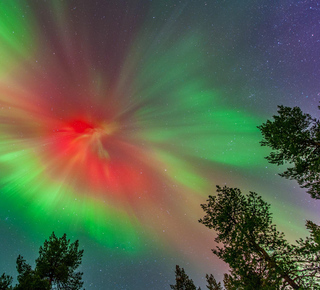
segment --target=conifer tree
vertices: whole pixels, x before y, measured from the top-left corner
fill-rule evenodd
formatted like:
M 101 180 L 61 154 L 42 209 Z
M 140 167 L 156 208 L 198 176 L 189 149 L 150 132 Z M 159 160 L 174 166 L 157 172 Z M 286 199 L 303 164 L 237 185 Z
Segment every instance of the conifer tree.
M 44 245 L 40 247 L 39 256 L 36 260 L 36 266 L 34 270 L 20 254 L 16 260 L 18 275 L 18 284 L 13 287 L 11 285 L 12 281 L 12 277 L 4 274 L 0 277 L 0 290 L 7 290 L 11 289 L 18 290 L 40 290 L 59 289 L 78 290 L 83 286 L 82 277 L 83 273 L 75 271 L 81 263 L 83 254 L 83 250 L 79 250 L 79 242 L 78 240 L 72 243 L 66 237 L 66 233 L 59 239 L 53 232 L 49 239 L 50 240 L 45 240 Z
M 50 240 L 45 240 L 44 245 L 40 247 L 39 256 L 36 261 L 36 271 L 41 277 L 49 280 L 50 285 L 54 285 L 58 289 L 80 289 L 84 283 L 81 281 L 83 273 L 74 271 L 80 266 L 83 254 L 83 250 L 79 250 L 79 242 L 78 240 L 72 243 L 66 237 L 66 233 L 59 239 L 53 232 L 49 239 Z
M 269 146 L 273 151 L 266 158 L 270 163 L 278 165 L 288 164 L 292 166 L 279 175 L 289 179 L 295 179 L 302 188 L 307 188 L 307 191 L 313 198 L 320 199 L 320 121 L 311 117 L 311 115 L 303 113 L 299 107 L 292 108 L 283 106 L 278 106 L 278 115 L 273 116 L 273 120 L 258 126 L 263 136 L 263 140 L 260 142 L 262 146 Z
M 207 285 L 206 287 L 210 290 L 223 290 L 222 285 L 221 287 L 221 282 L 217 282 L 213 275 L 211 273 L 210 275 L 206 274 Z
M 230 274 L 225 277 L 225 285 L 227 289 L 287 289 L 319 289 L 320 285 L 319 270 L 319 252 L 320 228 L 312 222 L 307 222 L 307 227 L 311 232 L 311 236 L 304 240 L 300 239 L 296 245 L 289 244 L 282 233 L 280 233 L 272 223 L 271 213 L 269 211 L 270 205 L 265 202 L 256 193 L 252 192 L 244 196 L 238 188 L 217 187 L 217 196 L 209 196 L 207 203 L 200 205 L 206 214 L 199 222 L 216 231 L 217 235 L 215 241 L 219 245 L 211 251 L 230 266 Z
M 175 285 L 170 285 L 171 289 L 178 290 L 197 290 L 196 286 L 194 284 L 193 280 L 189 278 L 187 274 L 185 272 L 184 268 L 180 268 L 177 264 L 176 266 L 175 274 L 176 276 L 176 281 Z
M 3 290 L 12 289 L 11 286 L 13 278 L 11 276 L 7 275 L 4 272 L 0 277 L 0 290 Z

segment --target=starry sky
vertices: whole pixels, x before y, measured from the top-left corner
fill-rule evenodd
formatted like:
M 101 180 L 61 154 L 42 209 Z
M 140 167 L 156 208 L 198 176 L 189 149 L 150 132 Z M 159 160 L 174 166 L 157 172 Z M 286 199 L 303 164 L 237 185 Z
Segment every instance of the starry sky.
M 244 192 L 255 191 L 271 204 L 274 221 L 290 241 L 307 236 L 304 225 L 307 218 L 319 224 L 318 201 L 313 200 L 293 181 L 286 180 L 278 176 L 282 169 L 268 163 L 264 158 L 270 150 L 260 146 L 261 135 L 257 127 L 277 112 L 277 105 L 298 106 L 317 118 L 320 95 L 320 5 L 319 1 L 260 0 L 225 1 L 211 0 L 129 0 L 92 1 L 88 0 L 38 0 L 0 1 L 0 245 L 0 271 L 16 277 L 15 260 L 20 253 L 33 266 L 40 246 L 53 231 L 60 236 L 65 232 L 72 241 L 79 239 L 84 255 L 81 267 L 86 289 L 167 289 L 174 281 L 175 264 L 182 266 L 198 286 L 205 286 L 205 273 L 213 273 L 219 281 L 228 267 L 211 253 L 215 234 L 197 222 L 204 215 L 199 205 L 215 192 L 215 185 L 238 187 Z

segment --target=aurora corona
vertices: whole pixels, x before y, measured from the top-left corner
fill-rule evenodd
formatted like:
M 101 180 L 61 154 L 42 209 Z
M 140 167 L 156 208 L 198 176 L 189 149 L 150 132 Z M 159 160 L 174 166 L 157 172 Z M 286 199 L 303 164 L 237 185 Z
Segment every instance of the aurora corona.
M 153 249 L 183 257 L 190 256 L 196 267 L 201 264 L 204 268 L 212 262 L 203 258 L 208 256 L 212 247 L 212 235 L 197 222 L 202 213 L 199 205 L 213 192 L 216 184 L 230 182 L 229 186 L 253 185 L 249 189 L 259 191 L 263 186 L 265 196 L 274 191 L 267 188 L 273 181 L 277 169 L 266 169 L 266 149 L 259 146 L 261 137 L 257 128 L 270 114 L 262 114 L 263 104 L 259 110 L 249 100 L 252 83 L 259 77 L 254 62 L 260 55 L 259 45 L 249 47 L 247 38 L 242 42 L 237 38 L 237 45 L 227 37 L 236 37 L 237 25 L 220 18 L 217 11 L 243 11 L 242 17 L 233 18 L 251 20 L 246 15 L 250 3 L 239 10 L 235 2 L 228 8 L 218 1 L 185 1 L 147 1 L 142 0 L 124 1 L 13 1 L 0 1 L 0 184 L 1 188 L 0 223 L 9 214 L 21 219 L 12 225 L 40 244 L 53 230 L 83 239 L 98 245 L 116 261 L 120 256 L 126 261 L 127 256 L 143 259 Z M 252 34 L 246 32 L 253 25 L 247 21 L 242 28 L 244 37 L 259 39 L 252 27 Z M 291 199 L 283 195 L 278 196 L 289 204 Z M 257 81 L 257 87 L 273 87 Z M 256 54 L 246 51 L 257 48 Z M 245 47 L 238 55 L 235 50 Z M 206 12 L 210 16 L 198 17 Z M 277 215 L 286 215 L 283 210 Z M 230 30 L 223 29 L 232 25 Z
M 257 121 L 243 114 L 219 106 L 218 93 L 207 87 L 205 78 L 195 76 L 204 64 L 204 60 L 194 47 L 193 43 L 201 41 L 192 35 L 187 35 L 177 40 L 173 46 L 169 46 L 170 35 L 161 41 L 164 53 L 160 55 L 151 50 L 144 52 L 146 35 L 138 33 L 137 38 L 131 41 L 130 48 L 120 61 L 121 70 L 115 78 L 107 68 L 90 61 L 90 51 L 97 49 L 84 39 L 88 36 L 83 30 L 80 35 L 61 28 L 69 26 L 63 21 L 72 16 L 71 10 L 62 3 L 51 2 L 53 12 L 47 15 L 56 26 L 55 30 L 61 33 L 59 39 L 53 39 L 48 28 L 38 29 L 31 9 L 23 15 L 15 12 L 18 5 L 26 5 L 15 1 L 15 5 L 5 1 L 0 9 L 7 11 L 7 18 L 1 19 L 1 49 L 3 53 L 0 90 L 1 106 L 0 118 L 1 122 L 1 165 L 4 173 L 1 178 L 3 189 L 8 194 L 13 192 L 20 197 L 21 202 L 29 202 L 26 214 L 41 210 L 43 214 L 54 218 L 58 208 L 64 208 L 64 214 L 58 214 L 62 220 L 80 223 L 85 230 L 91 231 L 94 238 L 107 245 L 130 244 L 129 248 L 139 248 L 138 236 L 139 230 L 147 221 L 141 217 L 141 208 L 146 207 L 158 212 L 157 199 L 166 199 L 177 190 L 166 186 L 173 183 L 183 191 L 204 196 L 209 183 L 193 166 L 191 160 L 205 159 L 211 162 L 219 162 L 242 166 L 242 160 L 250 158 L 248 150 L 244 150 L 256 138 L 253 123 Z M 235 148 L 223 157 L 221 153 L 228 135 L 234 135 L 238 132 L 247 135 L 247 141 Z M 105 236 L 107 232 L 113 233 L 106 240 Z M 21 42 L 26 45 L 23 51 L 20 47 Z M 222 138 L 219 132 L 225 132 Z

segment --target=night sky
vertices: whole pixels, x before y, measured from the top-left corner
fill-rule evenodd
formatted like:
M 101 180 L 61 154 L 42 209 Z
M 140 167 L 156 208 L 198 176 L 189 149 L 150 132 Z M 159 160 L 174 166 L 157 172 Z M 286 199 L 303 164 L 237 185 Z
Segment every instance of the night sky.
M 53 231 L 60 237 L 64 232 L 71 241 L 79 239 L 84 255 L 81 267 L 86 289 L 168 289 L 174 282 L 175 264 L 182 266 L 198 286 L 205 287 L 205 273 L 212 273 L 220 281 L 228 267 L 211 253 L 215 234 L 197 222 L 204 215 L 199 205 L 215 192 L 215 185 L 238 187 L 244 192 L 255 191 L 271 204 L 274 221 L 290 241 L 307 236 L 304 225 L 307 218 L 319 224 L 319 201 L 312 200 L 294 181 L 289 181 L 278 176 L 282 169 L 270 164 L 264 159 L 269 150 L 260 146 L 261 135 L 257 127 L 277 112 L 277 105 L 298 106 L 315 117 L 319 117 L 320 81 L 320 1 L 283 1 L 149 0 L 80 0 L 76 1 L 44 0 L 12 0 L 0 2 L 0 272 L 16 277 L 15 260 L 20 253 L 33 267 L 40 246 Z

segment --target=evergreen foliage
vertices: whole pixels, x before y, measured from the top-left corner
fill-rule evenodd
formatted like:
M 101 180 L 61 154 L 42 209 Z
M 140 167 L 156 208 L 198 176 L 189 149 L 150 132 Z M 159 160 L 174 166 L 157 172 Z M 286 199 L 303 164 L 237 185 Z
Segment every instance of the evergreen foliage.
M 171 289 L 178 290 L 197 290 L 196 286 L 194 284 L 193 280 L 189 278 L 187 274 L 185 272 L 184 268 L 180 268 L 177 264 L 176 266 L 175 274 L 176 278 L 176 284 L 174 285 L 170 285 Z
M 13 278 L 4 274 L 0 277 L 0 290 L 7 290 L 11 289 L 18 290 L 48 290 L 53 289 L 76 290 L 81 289 L 82 285 L 83 285 L 82 278 L 83 273 L 75 271 L 81 263 L 83 254 L 83 250 L 79 250 L 79 242 L 78 240 L 72 243 L 66 237 L 66 233 L 59 239 L 53 232 L 49 239 L 50 240 L 45 240 L 44 245 L 40 247 L 39 256 L 36 260 L 36 266 L 34 270 L 32 268 L 21 255 L 19 255 L 16 262 L 18 274 L 18 284 L 13 287 L 11 285 Z
M 43 246 L 40 247 L 39 256 L 36 261 L 36 272 L 39 273 L 40 277 L 48 279 L 51 285 L 55 285 L 56 289 L 80 289 L 84 283 L 81 281 L 83 273 L 74 271 L 80 266 L 83 254 L 83 250 L 79 250 L 79 242 L 78 240 L 70 244 L 70 240 L 67 240 L 65 233 L 61 238 L 56 237 L 53 232 L 48 241 L 46 240 Z
M 213 275 L 211 273 L 210 275 L 206 274 L 207 285 L 206 287 L 210 290 L 223 290 L 222 285 L 221 287 L 221 282 L 217 282 Z
M 48 280 L 42 278 L 37 271 L 33 270 L 32 269 L 30 265 L 26 263 L 26 260 L 20 255 L 19 255 L 16 262 L 17 266 L 18 276 L 18 284 L 13 288 L 16 290 L 47 290 L 51 289 L 50 284 Z
M 303 239 L 299 239 L 294 247 L 294 251 L 293 260 L 298 266 L 296 273 L 298 283 L 303 284 L 306 289 L 320 289 L 320 227 L 311 221 L 307 221 L 306 226 L 310 233 L 310 237 L 307 237 L 304 241 Z
M 269 205 L 262 200 L 257 194 L 252 192 L 247 196 L 242 195 L 239 189 L 226 187 L 222 188 L 217 185 L 217 197 L 209 196 L 208 203 L 200 205 L 206 213 L 205 217 L 199 221 L 209 228 L 214 229 L 217 233 L 216 243 L 223 243 L 223 247 L 218 247 L 212 250 L 214 254 L 227 263 L 232 270 L 230 279 L 234 285 L 240 288 L 244 286 L 257 287 L 262 290 L 265 286 L 277 288 L 282 281 L 284 276 L 289 283 L 295 284 L 290 277 L 285 273 L 293 267 L 287 267 L 291 264 L 286 262 L 287 259 L 285 254 L 290 250 L 289 245 L 284 238 L 283 234 L 278 232 L 275 227 L 271 222 L 271 216 L 269 212 Z M 295 285 L 296 289 L 298 289 L 298 285 Z
M 217 196 L 209 196 L 207 203 L 200 205 L 206 214 L 199 222 L 216 231 L 217 235 L 215 241 L 219 244 L 224 244 L 212 250 L 214 254 L 230 265 L 230 275 L 225 275 L 225 289 L 319 289 L 320 285 L 319 268 L 319 253 L 320 227 L 309 221 L 306 224 L 311 233 L 309 238 L 297 241 L 297 245 L 290 245 L 272 223 L 272 219 L 269 210 L 270 205 L 263 201 L 261 197 L 252 191 L 245 197 L 238 188 L 217 187 Z
M 0 290 L 12 289 L 11 288 L 11 286 L 13 278 L 11 276 L 7 275 L 4 272 L 0 277 Z
M 262 146 L 269 146 L 273 151 L 266 158 L 271 164 L 282 165 L 287 163 L 293 165 L 279 175 L 289 179 L 295 179 L 302 188 L 307 188 L 307 191 L 313 198 L 320 199 L 320 121 L 312 117 L 308 114 L 303 113 L 299 107 L 292 108 L 283 106 L 278 106 L 278 115 L 273 116 L 273 121 L 267 120 L 267 122 L 258 126 L 263 136 L 263 140 L 260 142 Z

